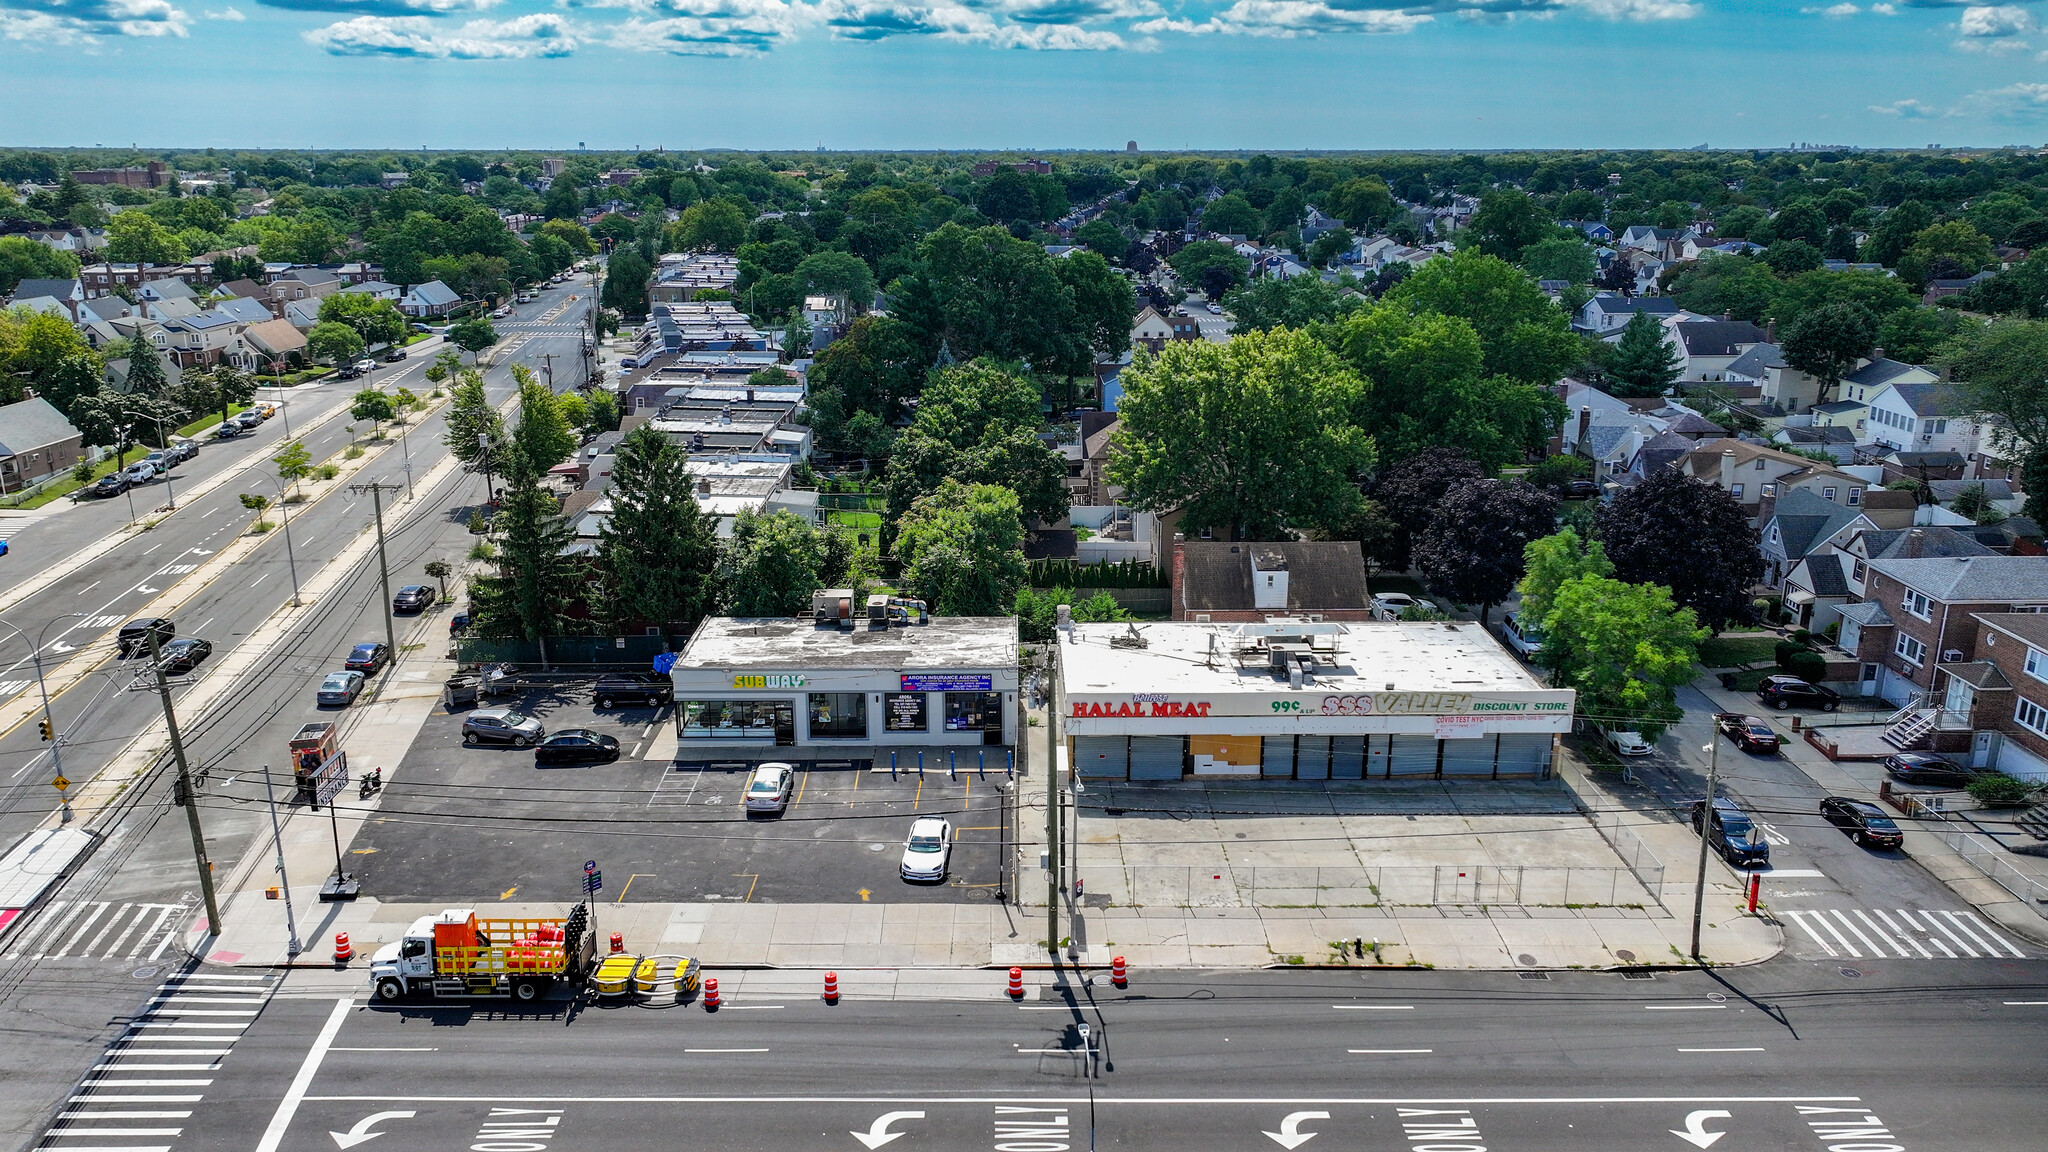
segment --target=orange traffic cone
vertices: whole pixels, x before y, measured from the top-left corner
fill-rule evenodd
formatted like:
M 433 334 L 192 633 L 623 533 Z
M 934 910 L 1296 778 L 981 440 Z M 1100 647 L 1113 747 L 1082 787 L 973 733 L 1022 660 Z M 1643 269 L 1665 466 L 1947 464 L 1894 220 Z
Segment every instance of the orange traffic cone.
M 353 953 L 348 934 L 344 932 L 335 934 L 334 957 L 334 962 L 338 964 L 345 964 L 352 960 Z
M 837 972 L 828 971 L 824 974 L 823 997 L 826 1003 L 835 1005 L 839 997 Z

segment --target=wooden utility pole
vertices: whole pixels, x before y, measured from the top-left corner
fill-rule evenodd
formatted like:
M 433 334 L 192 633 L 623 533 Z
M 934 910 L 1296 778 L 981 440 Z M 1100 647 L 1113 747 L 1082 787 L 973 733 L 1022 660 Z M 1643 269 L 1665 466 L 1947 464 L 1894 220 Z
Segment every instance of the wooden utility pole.
M 212 875 L 212 864 L 207 854 L 195 793 L 159 650 L 159 634 L 154 627 L 146 632 L 153 674 L 165 717 L 177 775 L 174 786 L 176 799 L 186 810 L 205 905 L 207 910 L 209 934 L 218 936 L 223 926 Z

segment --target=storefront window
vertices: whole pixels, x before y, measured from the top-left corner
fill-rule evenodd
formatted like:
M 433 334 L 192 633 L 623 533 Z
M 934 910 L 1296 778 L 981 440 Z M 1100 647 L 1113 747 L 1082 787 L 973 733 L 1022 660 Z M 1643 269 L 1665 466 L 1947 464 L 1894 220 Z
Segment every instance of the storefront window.
M 927 699 L 925 693 L 885 693 L 883 697 L 885 717 L 885 729 L 890 732 L 924 732 L 928 730 Z
M 947 692 L 945 708 L 945 730 L 950 732 L 959 731 L 982 731 L 992 728 L 1000 731 L 1002 721 L 1002 698 L 1000 693 L 969 693 Z
M 811 738 L 864 738 L 868 735 L 865 693 L 809 693 L 809 728 Z
M 777 735 L 778 730 L 793 731 L 793 706 L 788 700 L 691 700 L 680 702 L 683 726 L 682 735 L 684 739 L 770 739 Z

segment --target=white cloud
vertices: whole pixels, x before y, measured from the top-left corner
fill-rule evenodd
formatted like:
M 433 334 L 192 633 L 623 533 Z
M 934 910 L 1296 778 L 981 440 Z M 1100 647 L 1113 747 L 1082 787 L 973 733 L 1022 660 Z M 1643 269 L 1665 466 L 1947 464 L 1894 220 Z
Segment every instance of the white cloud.
M 2035 31 L 2036 24 L 2031 14 L 2025 8 L 2012 5 L 1980 6 L 1967 8 L 1958 22 L 1957 31 L 1963 37 L 1994 38 L 2020 35 Z
M 1878 114 L 1906 119 L 1925 119 L 1934 117 L 1937 113 L 1917 99 L 1898 100 L 1889 105 L 1870 105 L 1869 110 Z
M 26 13 L 0 10 L 0 40 L 33 45 L 67 46 L 91 43 L 93 39 L 89 26 L 80 21 L 39 12 Z
M 2048 83 L 2018 83 L 2003 88 L 1973 92 L 1964 98 L 1948 116 L 1982 116 L 2005 121 L 2036 122 L 2048 117 Z
M 1804 7 L 1799 10 L 1803 14 L 1817 14 L 1836 19 L 1849 17 L 1857 14 L 1861 10 L 1854 3 L 1841 3 L 1826 7 Z
M 1870 11 L 1874 14 L 1886 16 L 1896 16 L 1898 9 L 1893 3 L 1877 3 L 1870 6 Z
M 299 11 L 347 13 L 376 16 L 441 15 L 461 12 L 485 10 L 498 4 L 503 0 L 256 0 L 264 6 Z
M 0 38 L 48 43 L 84 43 L 98 36 L 163 37 L 185 37 L 192 17 L 166 0 L 0 0 Z
M 1699 14 L 1701 5 L 1683 0 L 1560 0 L 1564 8 L 1615 21 L 1626 20 L 1636 22 L 1689 19 Z
M 334 55 L 392 56 L 432 59 L 502 59 L 567 56 L 579 46 L 568 20 L 559 14 L 542 13 L 504 21 L 472 20 L 454 29 L 422 17 L 361 16 L 301 34 L 310 43 Z
M 1239 0 L 1204 23 L 1159 19 L 1132 25 L 1132 30 L 1143 35 L 1166 30 L 1194 34 L 1214 33 L 1288 39 L 1346 32 L 1389 34 L 1406 33 L 1435 19 L 1429 14 L 1371 8 L 1357 8 L 1316 0 Z
M 819 20 L 815 6 L 781 0 L 599 0 L 605 6 L 629 6 L 655 17 L 632 19 L 616 26 L 608 42 L 612 47 L 638 51 L 658 51 L 679 55 L 740 56 L 764 53 Z
M 246 15 L 232 6 L 228 6 L 222 11 L 205 10 L 202 14 L 205 19 L 229 22 L 242 22 L 246 20 Z

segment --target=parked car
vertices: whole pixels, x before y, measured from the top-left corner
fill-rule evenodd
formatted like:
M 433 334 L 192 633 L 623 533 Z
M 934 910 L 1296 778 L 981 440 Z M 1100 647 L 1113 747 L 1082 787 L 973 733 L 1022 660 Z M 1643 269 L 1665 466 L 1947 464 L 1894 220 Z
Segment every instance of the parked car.
M 458 612 L 451 616 L 449 624 L 449 629 L 451 636 L 459 635 L 468 628 L 471 623 L 471 616 L 465 612 Z
M 1765 678 L 1758 687 L 1758 698 L 1764 703 L 1779 709 L 1797 706 L 1818 708 L 1823 711 L 1834 711 L 1839 705 L 1841 696 L 1834 690 L 1791 675 L 1777 674 Z
M 1692 804 L 1691 819 L 1694 830 L 1706 836 L 1709 844 L 1732 866 L 1746 868 L 1764 867 L 1769 865 L 1769 845 L 1760 827 L 1733 801 L 1723 797 L 1714 799 L 1714 811 L 1711 826 L 1703 829 L 1706 802 L 1702 800 Z
M 355 646 L 343 664 L 345 669 L 371 674 L 378 672 L 390 661 L 391 655 L 389 647 L 383 642 L 365 642 Z
M 1222 315 L 1224 310 L 1217 304 L 1212 302 L 1207 305 L 1207 310 L 1214 315 Z
M 620 743 L 615 737 L 587 729 L 564 729 L 546 737 L 535 748 L 535 764 L 611 762 L 620 757 Z
M 147 651 L 149 646 L 149 635 L 154 631 L 159 649 L 175 638 L 175 628 L 172 622 L 165 618 L 137 618 L 122 626 L 117 633 L 116 644 L 121 655 L 126 656 L 136 651 Z
M 673 682 L 669 677 L 656 673 L 636 673 L 613 673 L 600 676 L 594 685 L 593 696 L 599 708 L 610 709 L 623 702 L 628 705 L 643 701 L 647 707 L 657 707 L 673 699 Z
M 119 495 L 129 490 L 131 484 L 125 472 L 117 471 L 102 477 L 86 489 L 87 494 L 103 498 Z
M 1763 718 L 1739 713 L 1717 713 L 1714 718 L 1717 729 L 1745 751 L 1764 755 L 1777 754 L 1783 739 Z
M 156 465 L 145 460 L 136 462 L 125 469 L 124 474 L 132 487 L 155 481 L 159 475 Z
M 745 791 L 743 803 L 746 813 L 767 812 L 780 813 L 786 810 L 794 788 L 795 771 L 789 763 L 769 762 L 757 766 Z
M 354 365 L 359 372 L 367 374 L 374 371 L 376 367 L 376 361 L 367 358 L 357 360 Z
M 393 597 L 393 612 L 411 612 L 416 613 L 424 610 L 433 603 L 435 593 L 432 587 L 421 585 L 409 585 L 401 588 Z
M 488 708 L 472 711 L 465 716 L 462 727 L 462 734 L 465 744 L 503 743 L 522 748 L 540 742 L 546 735 L 543 725 L 534 717 L 510 708 Z
M 1503 638 L 1508 646 L 1526 659 L 1531 658 L 1542 647 L 1543 641 L 1540 629 L 1533 625 L 1526 625 L 1519 615 L 1511 612 L 1504 615 L 1502 628 Z
M 1604 734 L 1606 742 L 1617 755 L 1628 757 L 1651 755 L 1654 751 L 1654 747 L 1644 739 L 1640 733 L 1631 729 L 1605 729 Z
M 403 361 L 407 359 L 408 354 L 406 349 L 402 347 L 392 348 L 385 356 L 383 360 L 387 363 L 394 363 Z
M 900 867 L 901 877 L 907 881 L 939 882 L 944 880 L 949 863 L 953 837 L 953 826 L 944 818 L 927 816 L 915 819 L 906 839 Z
M 1400 619 L 1403 611 L 1408 608 L 1415 607 L 1435 611 L 1438 607 L 1431 601 L 1396 592 L 1373 593 L 1371 601 L 1373 619 L 1391 621 Z
M 639 362 L 637 358 L 633 356 L 625 356 L 620 361 L 620 367 L 623 369 L 634 369 L 639 366 Z
M 167 473 L 174 461 L 167 450 L 158 450 L 148 454 L 142 462 L 152 465 L 159 475 Z
M 198 441 L 186 440 L 174 443 L 167 451 L 173 464 L 196 458 L 199 452 Z
M 334 378 L 338 380 L 353 380 L 361 377 L 362 371 L 354 364 L 340 366 L 334 373 Z
M 161 667 L 167 672 L 179 673 L 191 670 L 209 656 L 212 650 L 211 642 L 196 638 L 173 639 L 169 644 L 160 644 Z
M 257 411 L 260 415 L 266 421 L 275 417 L 281 409 L 278 403 L 271 401 L 256 401 L 253 405 L 253 410 Z
M 229 420 L 218 427 L 215 433 L 215 438 L 219 440 L 230 440 L 247 434 L 247 428 L 233 420 Z
M 252 408 L 243 411 L 235 416 L 232 422 L 245 429 L 252 430 L 260 426 L 264 419 L 260 412 Z
M 338 671 L 327 674 L 316 692 L 316 703 L 325 706 L 346 706 L 352 703 L 361 692 L 367 680 L 360 671 Z
M 1564 499 L 1576 500 L 1594 498 L 1600 493 L 1599 485 L 1593 480 L 1581 477 L 1566 481 L 1561 489 L 1561 494 Z
M 1820 800 L 1819 813 L 1860 846 L 1881 850 L 1902 848 L 1903 834 L 1894 821 L 1875 804 L 1865 801 L 1836 796 L 1829 796 Z
M 1934 754 L 1917 752 L 1901 752 L 1886 757 L 1883 762 L 1884 771 L 1893 779 L 1903 783 L 1947 785 L 1962 787 L 1985 774 L 1982 770 L 1960 765 Z

